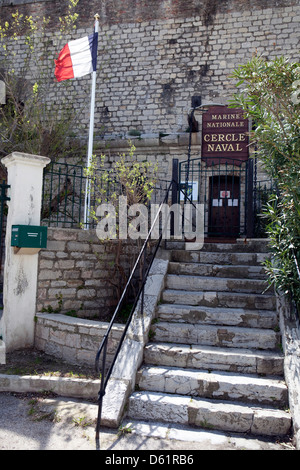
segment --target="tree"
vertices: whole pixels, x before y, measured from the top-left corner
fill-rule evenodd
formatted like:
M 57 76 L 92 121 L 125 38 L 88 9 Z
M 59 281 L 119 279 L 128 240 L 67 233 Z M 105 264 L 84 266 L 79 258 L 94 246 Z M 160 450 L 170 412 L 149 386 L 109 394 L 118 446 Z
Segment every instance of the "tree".
M 138 161 L 135 156 L 135 146 L 129 141 L 129 153 L 120 155 L 109 170 L 104 168 L 105 160 L 105 155 L 101 155 L 100 158 L 93 156 L 91 164 L 85 172 L 91 183 L 91 206 L 89 214 L 91 220 L 96 223 L 98 228 L 101 223 L 101 230 L 96 227 L 96 232 L 101 243 L 105 243 L 107 251 L 114 254 L 114 258 L 111 276 L 109 281 L 116 293 L 116 304 L 119 299 L 135 264 L 136 259 L 142 246 L 143 241 L 147 237 L 150 223 L 150 217 L 149 204 L 155 187 L 157 175 L 157 166 L 147 161 Z M 133 299 L 138 291 L 139 283 L 142 279 L 143 259 L 138 268 L 128 296 L 126 300 L 127 302 Z M 125 221 L 127 227 L 122 227 L 124 212 L 126 213 Z M 140 209 L 144 209 L 143 214 L 139 213 Z M 122 210 L 121 204 L 125 205 Z
M 266 263 L 270 281 L 277 288 L 293 299 L 300 305 L 300 276 L 298 265 L 300 258 L 300 101 L 299 97 L 300 89 L 300 63 L 290 61 L 283 56 L 270 61 L 266 60 L 262 57 L 255 56 L 246 64 L 241 66 L 234 71 L 233 77 L 238 80 L 237 86 L 242 87 L 232 100 L 233 106 L 240 106 L 253 121 L 252 144 L 257 144 L 257 156 L 262 162 L 267 172 L 277 185 L 277 192 L 270 197 L 263 214 L 268 222 L 266 230 L 270 240 L 273 260 Z
M 54 70 L 53 41 L 49 37 L 47 29 L 50 22 L 50 17 L 26 16 L 16 11 L 9 20 L 0 25 L 1 52 L 0 57 L 0 80 L 4 81 L 6 88 L 6 104 L 0 106 L 0 155 L 6 155 L 14 151 L 18 151 L 48 156 L 53 160 L 74 154 L 83 157 L 85 153 L 75 136 L 73 129 L 80 129 L 80 119 L 74 110 L 75 94 L 71 84 L 67 81 L 59 85 L 59 99 L 54 99 Z M 59 18 L 60 30 L 55 36 L 58 52 L 62 41 L 66 42 L 66 36 L 75 30 L 78 16 L 75 10 L 79 0 L 69 0 L 67 14 L 63 17 Z

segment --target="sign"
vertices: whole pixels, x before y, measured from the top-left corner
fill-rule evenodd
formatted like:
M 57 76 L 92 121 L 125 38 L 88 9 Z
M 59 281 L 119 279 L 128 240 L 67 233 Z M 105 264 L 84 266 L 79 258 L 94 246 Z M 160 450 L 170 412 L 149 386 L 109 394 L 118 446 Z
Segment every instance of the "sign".
M 224 190 L 220 192 L 220 198 L 230 198 L 230 191 L 226 191 Z
M 248 119 L 245 120 L 242 109 L 234 109 L 223 106 L 213 106 L 203 115 L 202 122 L 202 158 L 207 159 L 208 163 L 219 163 L 219 159 L 228 158 L 230 162 L 233 159 L 239 159 L 243 161 L 247 160 L 249 156 Z
M 187 195 L 189 199 L 189 200 L 196 201 L 198 200 L 198 181 L 188 181 Z M 186 182 L 181 182 L 180 187 L 180 201 L 184 201 L 185 199 L 186 186 Z

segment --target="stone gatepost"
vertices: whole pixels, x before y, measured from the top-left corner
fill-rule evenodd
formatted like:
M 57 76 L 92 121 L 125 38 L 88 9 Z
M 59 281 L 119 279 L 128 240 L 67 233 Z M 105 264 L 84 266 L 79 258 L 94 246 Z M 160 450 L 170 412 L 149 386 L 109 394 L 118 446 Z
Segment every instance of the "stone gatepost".
M 1 160 L 6 167 L 8 172 L 7 184 L 10 185 L 8 207 L 9 207 L 7 221 L 5 245 L 5 258 L 3 288 L 3 299 L 4 307 L 1 325 L 5 348 L 7 352 L 22 348 L 34 346 L 34 319 L 36 311 L 36 298 L 38 263 L 38 253 L 17 252 L 11 245 L 11 237 L 12 225 L 40 225 L 41 201 L 43 178 L 43 168 L 50 162 L 50 158 L 16 152 L 14 152 Z

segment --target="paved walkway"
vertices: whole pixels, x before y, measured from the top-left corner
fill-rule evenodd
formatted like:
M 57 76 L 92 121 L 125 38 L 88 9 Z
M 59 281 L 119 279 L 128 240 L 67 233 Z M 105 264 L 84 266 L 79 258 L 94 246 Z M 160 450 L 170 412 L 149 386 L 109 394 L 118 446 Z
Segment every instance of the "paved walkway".
M 0 450 L 72 450 L 133 451 L 146 450 L 155 451 L 156 456 L 162 451 L 172 451 L 181 455 L 191 455 L 194 464 L 197 458 L 197 451 L 202 450 L 289 450 L 293 448 L 288 444 L 272 444 L 256 439 L 248 439 L 243 437 L 231 436 L 216 432 L 201 430 L 188 430 L 181 427 L 171 427 L 158 423 L 138 423 L 128 424 L 129 432 L 122 430 L 102 429 L 100 436 L 100 450 L 95 440 L 95 422 L 97 415 L 97 406 L 93 404 L 65 398 L 43 398 L 38 400 L 34 397 L 2 392 L 0 396 Z M 132 452 L 132 456 L 138 456 L 137 452 Z M 111 456 L 111 452 L 104 455 Z M 116 452 L 118 456 L 123 453 Z M 147 452 L 147 459 L 150 458 Z

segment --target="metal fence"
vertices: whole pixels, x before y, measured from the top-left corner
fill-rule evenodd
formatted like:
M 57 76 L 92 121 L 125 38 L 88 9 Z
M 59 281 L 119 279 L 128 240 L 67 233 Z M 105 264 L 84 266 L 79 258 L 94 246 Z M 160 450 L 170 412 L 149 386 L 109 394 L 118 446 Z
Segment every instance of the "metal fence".
M 79 227 L 83 220 L 82 205 L 84 202 L 84 196 L 85 180 L 82 166 L 77 165 L 73 165 L 62 163 L 52 163 L 44 170 L 43 183 L 41 219 L 42 223 L 47 225 L 67 227 Z
M 43 182 L 41 221 L 43 225 L 70 228 L 84 228 L 84 218 L 85 193 L 87 177 L 83 166 L 65 163 L 52 162 L 44 171 Z M 113 171 L 108 170 L 98 169 L 91 181 L 90 202 L 91 212 L 95 211 L 100 202 L 114 202 L 120 196 L 125 195 L 125 189 Z M 159 204 L 170 182 L 166 180 L 157 179 L 154 184 L 153 190 L 151 198 L 151 203 Z M 90 228 L 95 228 L 97 221 L 93 216 L 90 216 L 88 222 Z
M 271 180 L 254 181 L 253 189 L 247 184 L 248 174 L 248 165 L 244 163 L 237 165 L 235 160 L 224 165 L 221 161 L 216 165 L 206 166 L 199 158 L 192 161 L 189 179 L 194 185 L 191 189 L 192 200 L 204 203 L 206 208 L 206 236 L 212 230 L 217 229 L 213 225 L 212 217 L 215 216 L 217 223 L 221 218 L 221 214 L 232 217 L 236 210 L 239 227 L 239 234 L 245 233 L 248 216 L 247 208 L 248 202 L 248 191 L 254 192 L 250 202 L 253 207 L 253 235 L 258 238 L 266 236 L 265 229 L 268 220 L 261 215 L 270 195 L 277 191 Z M 84 167 L 80 165 L 52 162 L 44 171 L 41 218 L 43 225 L 70 228 L 84 228 L 84 206 L 85 202 L 86 178 Z M 100 202 L 112 202 L 125 193 L 124 189 L 111 170 L 98 169 L 91 185 L 90 206 L 93 212 Z M 171 180 L 156 179 L 151 198 L 151 203 L 159 205 Z M 177 176 L 178 186 L 185 185 L 186 162 L 181 162 L 176 172 Z M 97 224 L 97 218 L 89 217 L 89 228 L 95 228 Z M 226 201 L 220 197 L 221 190 L 230 196 Z M 177 189 L 177 202 L 181 201 L 183 193 Z M 238 188 L 238 194 L 234 197 L 234 188 L 237 182 Z M 217 228 L 226 234 L 226 230 L 220 224 Z M 230 228 L 235 226 L 230 222 Z M 171 199 L 174 201 L 174 194 Z M 222 220 L 227 220 L 224 216 Z M 174 171 L 172 177 L 174 180 Z
M 267 217 L 264 214 L 264 209 L 272 194 L 276 194 L 277 191 L 275 183 L 270 179 L 266 180 L 256 181 L 253 190 L 253 196 L 254 218 L 254 236 L 257 238 L 263 238 L 267 237 L 266 228 L 268 221 Z
M 204 213 L 205 237 L 237 237 L 245 234 L 247 229 L 248 185 L 248 162 L 243 160 L 228 158 L 216 158 L 212 161 L 207 161 L 199 157 L 190 161 L 179 162 L 179 183 L 184 189 L 187 179 L 192 200 L 204 205 Z M 181 194 L 180 199 L 183 198 Z

